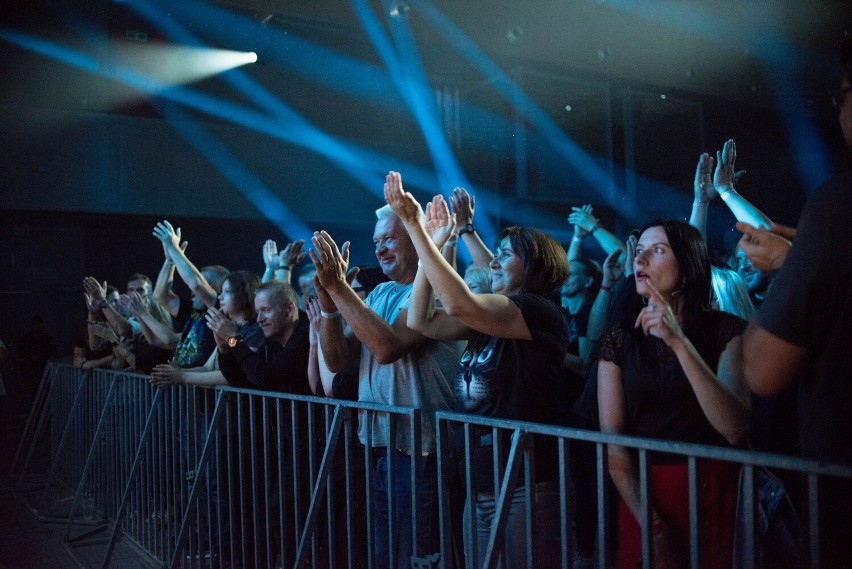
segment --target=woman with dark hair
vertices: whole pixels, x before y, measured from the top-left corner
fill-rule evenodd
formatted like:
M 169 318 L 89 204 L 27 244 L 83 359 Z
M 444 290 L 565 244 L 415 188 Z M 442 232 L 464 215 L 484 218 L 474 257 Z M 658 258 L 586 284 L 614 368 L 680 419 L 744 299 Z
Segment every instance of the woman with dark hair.
M 748 394 L 739 365 L 745 322 L 730 314 L 710 309 L 711 290 L 709 257 L 704 240 L 696 229 L 680 221 L 654 221 L 644 226 L 637 245 L 634 265 L 637 299 L 618 324 L 608 330 L 599 342 L 598 390 L 601 430 L 605 432 L 720 446 L 738 446 L 745 442 L 748 423 Z M 682 567 L 688 565 L 689 522 L 688 473 L 684 457 L 655 454 L 649 457 L 655 567 Z M 699 507 L 703 520 L 711 521 L 699 530 L 701 567 L 730 567 L 738 471 L 737 465 L 702 459 L 698 466 Z M 620 495 L 617 567 L 633 569 L 641 560 L 639 475 L 634 453 L 625 447 L 608 445 L 609 472 Z
M 564 249 L 551 237 L 537 229 L 510 226 L 499 233 L 495 256 L 490 263 L 493 293 L 474 294 L 461 277 L 441 255 L 442 244 L 454 234 L 455 224 L 441 195 L 433 198 L 425 213 L 411 195 L 403 191 L 399 173 L 391 172 L 386 179 L 384 196 L 409 233 L 422 263 L 416 275 L 407 317 L 407 326 L 432 339 L 469 341 L 462 356 L 455 384 L 458 410 L 479 415 L 554 424 L 560 409 L 559 386 L 563 381 L 563 361 L 568 342 L 564 319 L 557 298 L 568 271 Z M 494 445 L 490 428 L 485 432 L 475 429 L 472 454 L 473 496 L 468 497 L 463 518 L 465 549 L 469 564 L 481 567 L 495 515 Z M 547 567 L 556 562 L 560 543 L 558 516 L 557 459 L 554 439 L 535 439 L 535 499 L 532 505 L 536 533 L 534 567 Z M 526 487 L 521 483 L 512 496 L 505 533 L 507 558 L 502 559 L 502 568 L 527 567 Z M 456 449 L 463 453 L 464 439 L 456 440 Z M 441 300 L 442 310 L 435 307 L 435 294 Z

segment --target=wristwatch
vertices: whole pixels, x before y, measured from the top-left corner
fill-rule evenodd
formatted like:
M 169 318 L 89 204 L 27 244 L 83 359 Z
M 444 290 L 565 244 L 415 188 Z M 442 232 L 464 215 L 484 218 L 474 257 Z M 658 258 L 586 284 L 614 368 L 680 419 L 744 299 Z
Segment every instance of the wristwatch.
M 467 223 L 469 224 L 465 224 L 458 232 L 458 235 L 461 236 L 465 234 L 470 233 L 472 234 L 476 232 L 474 225 L 471 223 Z
M 237 346 L 239 342 L 240 342 L 244 339 L 239 335 L 229 337 L 227 341 L 227 345 L 231 348 L 233 348 Z

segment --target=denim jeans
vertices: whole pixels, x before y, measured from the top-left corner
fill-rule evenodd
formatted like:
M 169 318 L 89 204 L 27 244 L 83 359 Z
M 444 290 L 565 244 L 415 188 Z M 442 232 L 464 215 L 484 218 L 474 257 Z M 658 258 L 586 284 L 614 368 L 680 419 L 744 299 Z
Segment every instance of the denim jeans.
M 558 567 L 561 548 L 559 517 L 560 504 L 558 486 L 557 482 L 541 482 L 536 485 L 536 499 L 533 509 L 533 534 L 535 537 L 534 568 Z M 505 528 L 505 550 L 508 560 L 502 557 L 497 567 L 504 569 L 528 568 L 527 559 L 526 527 L 525 516 L 525 500 L 526 486 L 517 487 L 512 496 Z M 465 545 L 465 554 L 470 555 L 470 546 L 475 538 L 476 546 L 474 567 L 482 567 L 491 531 L 492 524 L 496 519 L 496 499 L 492 493 L 479 493 L 476 499 L 473 528 L 469 520 L 471 499 L 466 500 L 463 521 Z
M 391 461 L 388 456 L 377 456 L 374 462 L 371 486 L 373 493 L 371 504 L 374 566 L 379 569 L 411 569 L 411 555 L 423 557 L 439 550 L 438 540 L 437 463 L 434 453 L 426 457 L 416 457 L 415 462 L 418 476 L 416 516 L 418 526 L 417 547 L 415 552 L 412 539 L 411 457 L 402 452 L 393 450 L 394 455 L 393 466 L 393 537 L 394 541 L 393 566 L 390 560 L 389 540 L 388 473 Z

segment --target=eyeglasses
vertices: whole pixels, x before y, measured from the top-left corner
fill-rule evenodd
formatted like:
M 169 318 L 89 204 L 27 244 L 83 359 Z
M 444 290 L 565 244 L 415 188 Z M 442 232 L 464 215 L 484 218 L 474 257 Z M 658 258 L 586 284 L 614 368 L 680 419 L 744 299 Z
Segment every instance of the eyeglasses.
M 829 89 L 829 93 L 831 97 L 835 110 L 839 111 L 843 105 L 847 94 L 852 90 L 852 86 L 848 86 L 839 88 Z

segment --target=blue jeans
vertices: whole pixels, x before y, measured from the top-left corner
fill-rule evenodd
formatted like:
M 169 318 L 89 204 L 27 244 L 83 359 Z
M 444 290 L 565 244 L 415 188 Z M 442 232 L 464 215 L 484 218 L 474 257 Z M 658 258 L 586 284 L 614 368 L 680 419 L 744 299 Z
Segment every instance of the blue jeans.
M 417 490 L 418 501 L 415 513 L 418 527 L 417 546 L 415 550 L 412 538 L 411 457 L 401 451 L 391 450 L 394 454 L 393 474 L 394 478 L 393 497 L 394 502 L 393 517 L 393 534 L 394 540 L 393 565 L 390 560 L 389 539 L 388 475 L 390 461 L 388 456 L 377 456 L 374 462 L 371 486 L 373 493 L 371 505 L 374 566 L 379 569 L 411 569 L 411 555 L 423 557 L 439 550 L 438 540 L 437 461 L 434 453 L 426 457 L 417 457 L 415 461 L 418 485 Z
M 558 567 L 561 548 L 559 517 L 559 497 L 558 484 L 554 482 L 541 482 L 536 485 L 536 500 L 532 510 L 533 514 L 533 534 L 535 538 L 534 563 L 535 568 Z M 505 528 L 505 549 L 508 560 L 503 557 L 497 567 L 504 569 L 527 568 L 527 553 L 525 511 L 525 486 L 517 487 L 512 496 Z M 473 566 L 481 567 L 484 560 L 492 525 L 496 518 L 496 499 L 492 493 L 478 493 L 476 500 L 474 516 L 475 527 L 471 527 L 469 519 L 471 500 L 466 500 L 463 522 L 465 545 L 465 554 L 469 556 L 470 546 L 476 539 L 476 554 Z

